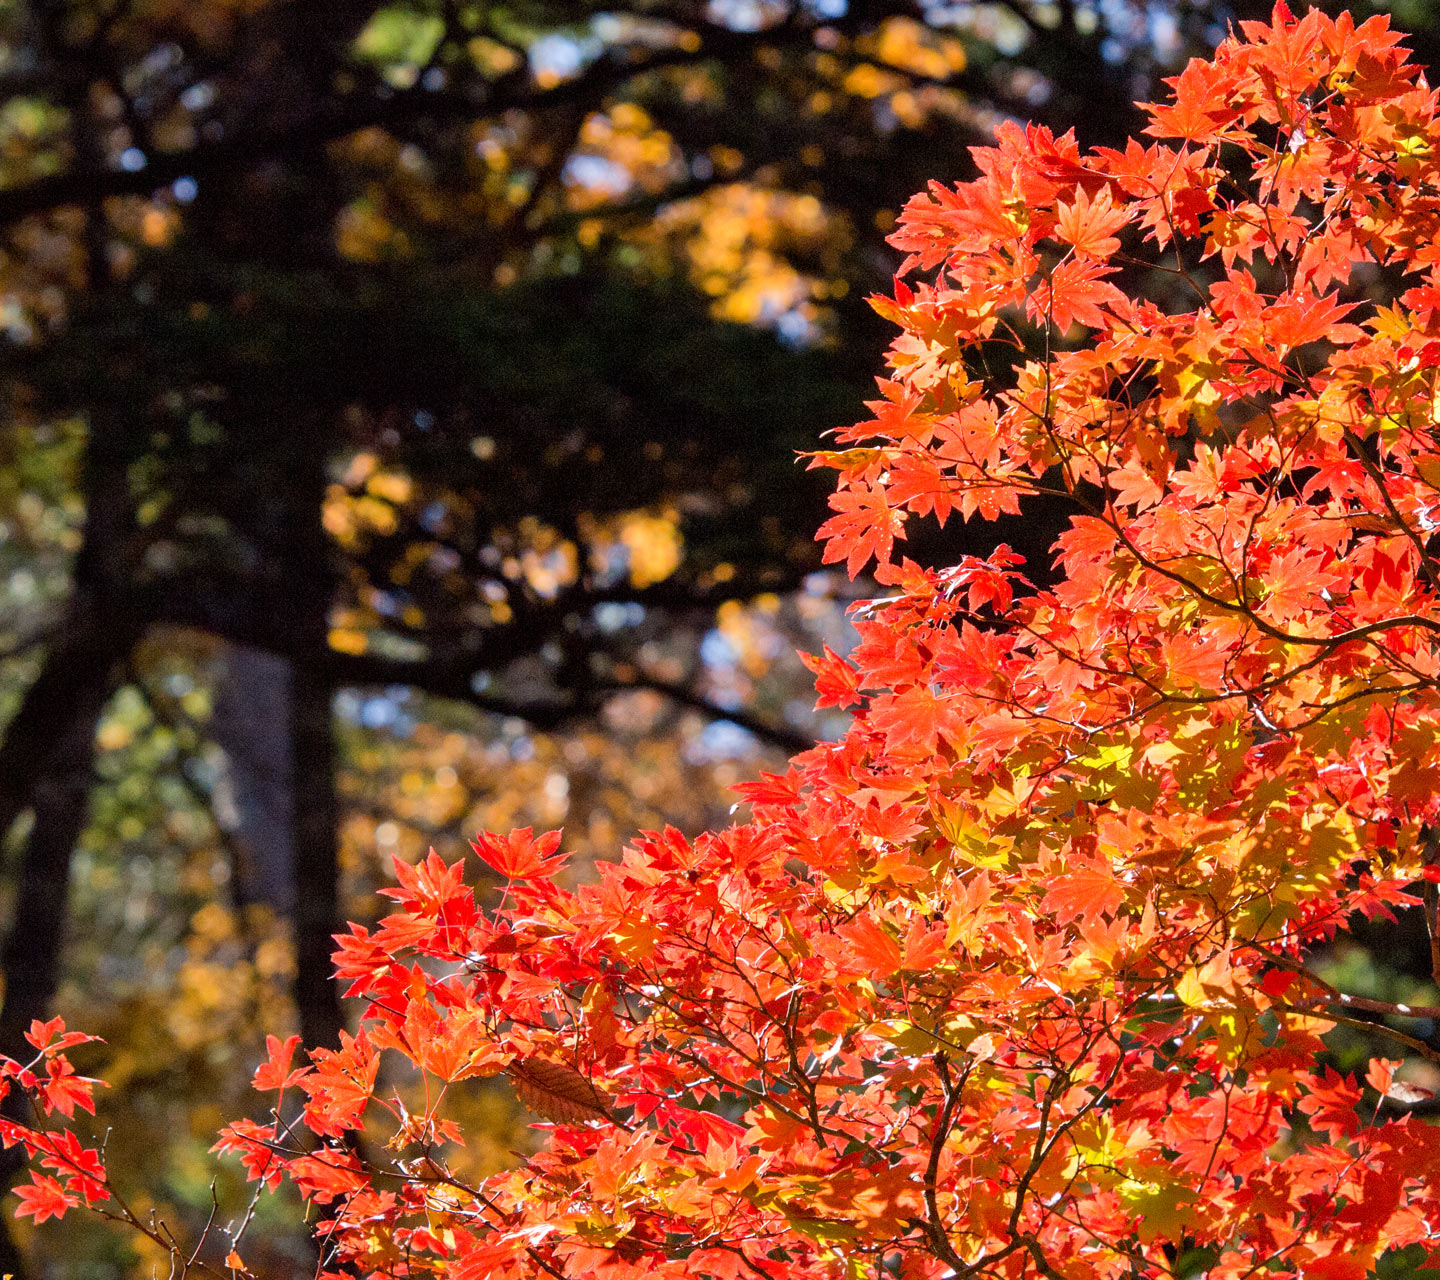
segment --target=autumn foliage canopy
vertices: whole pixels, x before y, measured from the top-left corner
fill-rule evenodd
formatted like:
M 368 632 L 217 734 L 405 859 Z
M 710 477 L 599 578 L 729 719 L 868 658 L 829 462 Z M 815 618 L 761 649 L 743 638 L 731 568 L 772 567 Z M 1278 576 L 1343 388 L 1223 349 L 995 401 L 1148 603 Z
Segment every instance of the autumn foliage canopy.
M 1308 970 L 1309 956 L 1356 918 L 1425 912 L 1440 980 L 1440 425 L 1440 133 L 1435 98 L 1386 23 L 1278 9 L 1187 68 L 1126 150 L 1080 151 L 1073 139 L 1008 124 L 975 158 L 979 177 L 914 197 L 894 234 L 904 277 L 877 306 L 900 327 L 871 415 L 813 461 L 839 470 L 826 558 L 873 574 L 886 594 L 857 611 L 858 648 L 812 659 L 822 703 L 853 710 L 850 732 L 743 790 L 749 821 L 697 839 L 653 833 L 573 890 L 557 835 L 481 836 L 475 852 L 507 882 L 497 903 L 479 902 L 459 863 L 397 864 L 392 915 L 340 938 L 338 975 L 363 1012 L 357 1036 L 300 1064 L 278 1038 L 255 1080 L 275 1112 L 227 1127 L 219 1142 L 266 1185 L 289 1180 L 314 1204 L 330 1270 L 387 1277 L 792 1280 L 851 1277 L 1164 1277 L 1195 1267 L 1217 1280 L 1263 1275 L 1359 1280 L 1391 1249 L 1440 1246 L 1440 1128 L 1409 1113 L 1391 1078 L 1405 1057 L 1440 1054 L 1384 1018 L 1440 1014 L 1345 995 Z M 936 570 L 902 557 L 910 522 L 1023 512 L 1032 499 L 1071 506 L 1049 588 L 1032 586 L 1006 549 Z M 540 1153 L 476 1185 L 452 1171 L 448 1098 L 502 1072 L 548 1124 Z M 36 1219 L 110 1194 L 99 1163 L 68 1132 L 6 1125 L 43 1165 L 20 1196 Z M 78 1100 L 59 1027 L 36 1028 L 37 1062 L 11 1076 L 63 1120 Z M 1319 1065 L 1327 1030 L 1358 1021 L 1394 1046 L 1359 1079 Z M 424 1108 L 402 1107 L 383 1082 L 424 1080 Z

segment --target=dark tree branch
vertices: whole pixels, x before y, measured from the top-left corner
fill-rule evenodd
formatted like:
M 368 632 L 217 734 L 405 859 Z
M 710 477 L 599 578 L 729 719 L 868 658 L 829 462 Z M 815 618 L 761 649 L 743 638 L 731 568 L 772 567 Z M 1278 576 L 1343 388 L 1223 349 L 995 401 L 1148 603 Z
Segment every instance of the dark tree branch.
M 781 28 L 745 33 L 707 24 L 698 47 L 649 50 L 637 58 L 635 49 L 617 46 L 579 75 L 548 89 L 538 88 L 521 68 L 489 83 L 481 93 L 430 91 L 422 86 L 389 96 L 338 102 L 300 122 L 263 128 L 185 150 L 152 155 L 145 167 L 135 172 L 86 166 L 0 191 L 0 225 L 66 204 L 89 203 L 120 195 L 149 194 L 181 177 L 201 178 L 237 166 L 285 154 L 306 151 L 369 127 L 392 127 L 422 119 L 474 119 L 514 109 L 539 110 L 569 105 L 591 110 L 601 105 L 607 95 L 632 79 L 665 68 L 742 58 L 761 45 L 805 45 L 812 37 L 811 27 L 789 22 Z M 965 78 L 958 75 L 952 83 L 962 88 Z
M 64 751 L 64 739 L 71 726 L 88 720 L 92 727 L 109 692 L 108 674 L 138 638 L 139 631 L 128 618 L 97 617 L 83 600 L 67 617 L 61 640 L 53 645 L 42 668 L 5 730 L 0 750 L 0 835 L 9 830 L 21 813 L 31 805 L 36 784 L 52 773 Z
M 629 681 L 615 681 L 599 686 L 602 690 L 617 691 L 628 689 L 645 689 L 659 693 L 680 704 L 702 712 L 714 719 L 726 720 L 746 730 L 761 740 L 792 753 L 808 750 L 816 745 L 815 738 L 788 727 L 775 724 L 741 709 L 728 709 L 704 697 L 688 687 L 671 682 L 641 676 Z
M 519 717 L 541 730 L 553 729 L 597 710 L 593 698 L 514 699 L 476 689 L 472 681 L 477 669 L 472 665 L 384 658 L 376 655 L 353 655 L 329 651 L 325 660 L 335 684 L 355 686 L 403 685 L 439 697 L 468 704 L 488 713 Z M 629 680 L 607 680 L 591 683 L 587 692 L 593 695 L 606 695 L 631 690 L 649 690 L 715 719 L 733 722 L 767 743 L 792 753 L 810 749 L 816 740 L 787 726 L 774 724 L 743 710 L 724 707 L 683 685 L 641 675 Z
M 56 621 L 48 621 L 41 619 L 34 622 L 30 630 L 15 637 L 0 653 L 0 662 L 16 659 L 52 642 L 57 636 L 60 624 Z
M 326 111 L 298 124 L 259 129 L 189 149 L 150 156 L 144 168 L 134 171 L 106 168 L 82 167 L 0 191 L 0 224 L 8 224 L 28 215 L 71 204 L 87 204 L 122 195 L 147 195 L 182 177 L 199 178 L 278 155 L 307 150 L 370 126 L 401 123 L 427 115 L 484 114 L 484 108 L 469 99 L 454 100 L 457 95 L 432 95 L 415 92 Z
M 475 677 L 539 650 L 550 639 L 565 632 L 565 620 L 605 602 L 633 602 L 680 611 L 704 610 L 728 600 L 795 585 L 795 581 L 734 581 L 704 589 L 675 579 L 638 590 L 622 585 L 563 593 L 558 599 L 521 605 L 513 622 L 486 634 L 480 648 L 453 655 L 441 653 L 415 660 L 333 651 L 322 635 L 313 646 L 300 644 L 291 613 L 250 597 L 237 583 L 216 591 L 217 583 L 178 578 L 157 585 L 147 603 L 147 616 L 155 622 L 190 627 L 295 660 L 317 664 L 334 686 L 403 685 L 496 714 L 517 716 L 542 729 L 551 729 L 596 711 L 593 694 L 645 687 L 714 718 L 732 721 L 773 746 L 792 753 L 814 747 L 814 739 L 786 725 L 777 725 L 745 711 L 723 707 L 682 685 L 639 677 L 630 681 L 604 681 L 554 699 L 516 700 L 476 688 Z

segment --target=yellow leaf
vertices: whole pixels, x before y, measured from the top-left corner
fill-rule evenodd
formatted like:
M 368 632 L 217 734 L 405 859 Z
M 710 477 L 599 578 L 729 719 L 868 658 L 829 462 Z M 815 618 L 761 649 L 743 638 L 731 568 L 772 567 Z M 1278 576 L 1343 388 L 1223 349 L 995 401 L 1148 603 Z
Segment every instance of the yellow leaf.
M 1130 1183 L 1117 1189 L 1117 1194 L 1127 1210 L 1137 1216 L 1136 1236 L 1143 1243 L 1152 1243 L 1157 1240 L 1177 1240 L 1194 1222 L 1196 1192 L 1178 1184 Z

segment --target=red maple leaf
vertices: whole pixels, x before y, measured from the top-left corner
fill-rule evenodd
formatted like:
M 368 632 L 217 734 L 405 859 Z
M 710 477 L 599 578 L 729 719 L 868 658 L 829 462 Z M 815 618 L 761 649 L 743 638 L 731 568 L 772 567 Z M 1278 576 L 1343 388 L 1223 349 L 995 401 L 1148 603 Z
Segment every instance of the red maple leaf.
M 512 831 L 505 839 L 484 832 L 471 843 L 475 853 L 492 868 L 510 880 L 547 879 L 557 874 L 568 862 L 568 854 L 557 854 L 562 832 L 554 831 L 538 837 L 528 827 Z
M 907 513 L 903 508 L 892 506 L 884 486 L 856 482 L 829 497 L 829 505 L 839 513 L 822 525 L 816 537 L 826 541 L 822 559 L 829 564 L 844 559 L 849 577 L 854 578 L 871 559 L 883 564 L 889 562 L 894 540 L 903 539 Z
M 266 1035 L 267 1059 L 254 1072 L 253 1087 L 259 1091 L 283 1090 L 298 1082 L 308 1072 L 309 1068 L 290 1069 L 296 1047 L 300 1044 L 301 1036 L 292 1035 L 283 1040 L 273 1035 Z
M 32 1182 L 16 1187 L 14 1193 L 22 1202 L 15 1212 L 16 1217 L 31 1216 L 37 1225 L 52 1218 L 59 1219 L 69 1210 L 79 1204 L 79 1198 L 67 1193 L 57 1180 L 47 1175 L 37 1173 L 32 1175 Z

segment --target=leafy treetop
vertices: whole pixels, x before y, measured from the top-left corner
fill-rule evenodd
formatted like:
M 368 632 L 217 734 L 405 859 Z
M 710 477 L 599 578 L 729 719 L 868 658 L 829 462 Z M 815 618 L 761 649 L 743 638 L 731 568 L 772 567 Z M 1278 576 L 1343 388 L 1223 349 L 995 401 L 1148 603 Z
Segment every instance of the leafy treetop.
M 340 939 L 338 973 L 366 1009 L 358 1034 L 294 1067 L 295 1041 L 276 1041 L 256 1084 L 280 1094 L 273 1123 L 233 1123 L 220 1139 L 265 1184 L 288 1179 L 321 1207 L 327 1257 L 374 1276 L 531 1277 L 962 1277 L 1367 1276 L 1385 1251 L 1438 1245 L 1440 1130 L 1407 1113 L 1406 1061 L 1440 1052 L 1384 1019 L 1440 1014 L 1346 995 L 1309 972 L 1306 957 L 1354 917 L 1423 908 L 1440 970 L 1440 756 L 1437 370 L 1440 366 L 1440 133 L 1435 100 L 1384 20 L 1293 16 L 1282 6 L 1173 80 L 1173 99 L 1149 108 L 1148 139 L 1083 155 L 1070 137 L 1012 125 L 977 155 L 978 178 L 912 199 L 893 239 L 917 279 L 877 303 L 900 327 L 872 415 L 814 460 L 840 471 L 825 555 L 874 572 L 890 594 L 858 611 L 859 648 L 813 659 L 822 703 L 855 709 L 851 731 L 744 789 L 753 820 L 691 842 L 672 831 L 643 837 L 593 885 L 563 888 L 558 836 L 482 836 L 475 849 L 508 883 L 498 908 L 482 912 L 457 863 L 398 864 L 394 914 Z M 1053 589 L 1030 587 L 1008 550 L 934 570 L 896 556 L 911 518 L 996 517 L 1043 493 L 1074 503 Z M 452 1171 L 446 1097 L 500 1071 L 551 1125 L 542 1151 L 478 1185 Z M 1327 1029 L 1369 1022 L 1395 1046 L 1357 1081 L 1320 1064 Z M 1143 296 L 1162 273 L 1193 288 L 1193 310 L 1165 312 Z M 375 1082 L 406 1063 L 424 1080 L 423 1106 L 403 1105 Z

